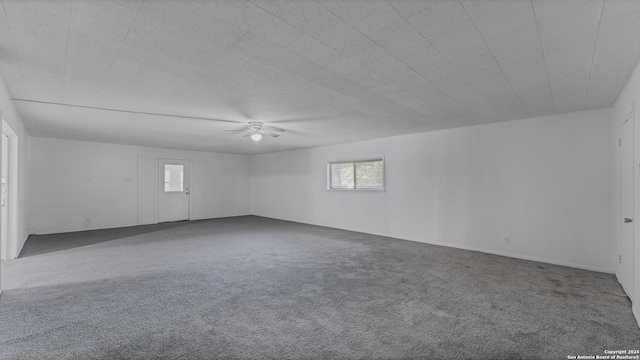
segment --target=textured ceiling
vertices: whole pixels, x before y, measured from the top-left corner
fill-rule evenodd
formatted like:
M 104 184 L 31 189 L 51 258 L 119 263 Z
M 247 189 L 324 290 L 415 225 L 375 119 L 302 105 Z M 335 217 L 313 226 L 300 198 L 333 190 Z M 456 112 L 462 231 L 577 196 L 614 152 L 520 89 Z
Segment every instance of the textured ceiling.
M 293 1 L 262 0 L 248 1 L 112 1 L 4 0 L 0 17 L 0 71 L 30 134 L 40 136 L 187 149 L 253 154 L 379 137 L 611 106 L 640 56 L 640 0 L 458 1 Z M 251 119 L 284 128 L 288 132 L 255 145 L 239 134 L 222 130 L 237 128 Z

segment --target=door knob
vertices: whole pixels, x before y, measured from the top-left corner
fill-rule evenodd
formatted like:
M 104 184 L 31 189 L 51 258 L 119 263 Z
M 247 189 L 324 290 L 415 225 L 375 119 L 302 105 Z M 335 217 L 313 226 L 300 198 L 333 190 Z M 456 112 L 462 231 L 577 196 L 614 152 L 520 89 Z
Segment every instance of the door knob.
M 624 218 L 624 222 L 627 223 L 631 223 L 633 220 L 630 218 Z

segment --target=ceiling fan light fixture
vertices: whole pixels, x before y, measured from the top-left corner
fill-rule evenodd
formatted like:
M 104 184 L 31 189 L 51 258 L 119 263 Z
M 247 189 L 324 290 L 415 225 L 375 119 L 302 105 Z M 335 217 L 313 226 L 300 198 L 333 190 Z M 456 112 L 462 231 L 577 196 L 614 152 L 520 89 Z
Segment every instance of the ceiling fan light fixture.
M 263 136 L 263 135 L 259 133 L 255 133 L 251 135 L 250 138 L 252 141 L 253 142 L 260 142 L 262 140 Z
M 250 121 L 240 129 L 228 129 L 224 131 L 238 131 L 245 132 L 243 138 L 247 138 L 253 143 L 257 143 L 263 140 L 263 136 L 268 136 L 276 138 L 281 135 L 276 133 L 282 133 L 286 131 L 281 128 L 273 126 L 264 126 L 264 123 L 257 121 Z

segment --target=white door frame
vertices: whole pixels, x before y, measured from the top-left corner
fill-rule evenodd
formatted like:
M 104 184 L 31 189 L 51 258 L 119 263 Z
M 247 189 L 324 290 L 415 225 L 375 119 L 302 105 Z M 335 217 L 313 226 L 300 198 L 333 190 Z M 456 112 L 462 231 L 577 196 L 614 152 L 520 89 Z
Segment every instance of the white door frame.
M 18 136 L 8 123 L 2 118 L 2 132 L 6 135 L 9 142 L 8 146 L 9 152 L 8 163 L 8 168 L 9 176 L 7 180 L 8 193 L 7 194 L 7 206 L 0 209 L 0 211 L 7 211 L 7 238 L 0 240 L 4 243 L 4 246 L 7 251 L 1 255 L 3 260 L 10 259 L 14 259 L 18 257 L 17 218 L 18 211 L 17 207 L 18 197 L 18 144 Z
M 615 246 L 616 251 L 615 266 L 615 272 L 618 280 L 629 297 L 633 302 L 634 296 L 634 291 L 635 261 L 634 257 L 635 235 L 635 223 L 625 223 L 625 218 L 629 217 L 630 222 L 635 222 L 635 170 L 635 136 L 634 111 L 632 110 L 626 117 L 620 126 L 619 161 L 619 215 L 617 220 L 618 228 L 618 234 Z M 631 182 L 627 201 L 630 201 L 631 208 L 630 213 L 625 213 L 623 207 L 623 183 L 630 180 L 622 176 L 625 172 L 625 166 L 631 166 L 631 169 L 626 169 L 631 177 Z M 630 151 L 631 159 L 630 163 L 623 164 L 623 147 Z M 624 238 L 625 230 L 631 231 L 631 243 L 628 244 L 629 239 Z M 626 269 L 630 266 L 630 273 L 623 272 L 623 265 Z M 630 136 L 632 141 L 625 141 L 625 135 Z M 630 245 L 631 247 L 630 251 L 624 248 Z M 623 131 L 624 126 L 631 126 L 628 128 Z
M 163 222 L 160 215 L 161 206 L 161 202 L 160 198 L 164 190 L 164 168 L 160 169 L 162 163 L 166 161 L 172 161 L 187 162 L 187 168 L 184 174 L 187 176 L 188 180 L 184 190 L 187 196 L 189 204 L 187 207 L 187 216 L 185 220 L 191 220 L 191 193 L 190 189 L 191 175 L 191 159 L 179 159 L 173 158 L 159 157 L 157 161 L 157 169 L 158 167 L 156 183 L 157 185 L 157 189 L 156 214 L 156 218 L 158 223 Z
M 159 222 L 159 189 L 160 185 L 159 174 L 159 159 L 174 159 L 171 157 L 164 157 L 158 154 L 138 153 L 138 193 L 137 197 L 138 207 L 138 212 L 137 221 L 138 225 L 154 224 Z M 190 171 L 189 220 L 195 220 L 206 218 L 205 192 L 206 160 L 195 158 L 183 158 L 179 160 L 189 160 L 189 165 Z

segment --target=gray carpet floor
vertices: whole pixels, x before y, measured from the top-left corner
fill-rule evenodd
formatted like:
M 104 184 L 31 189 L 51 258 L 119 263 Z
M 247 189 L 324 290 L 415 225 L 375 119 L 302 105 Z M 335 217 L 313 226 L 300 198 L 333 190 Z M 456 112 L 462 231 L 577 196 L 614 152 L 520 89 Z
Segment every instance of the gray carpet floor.
M 211 359 L 516 359 L 567 359 L 567 355 L 603 355 L 606 349 L 640 349 L 640 330 L 633 317 L 628 299 L 613 275 L 371 235 L 249 216 L 232 218 L 30 237 L 20 258 L 3 264 L 3 293 L 0 299 L 0 359 Z

